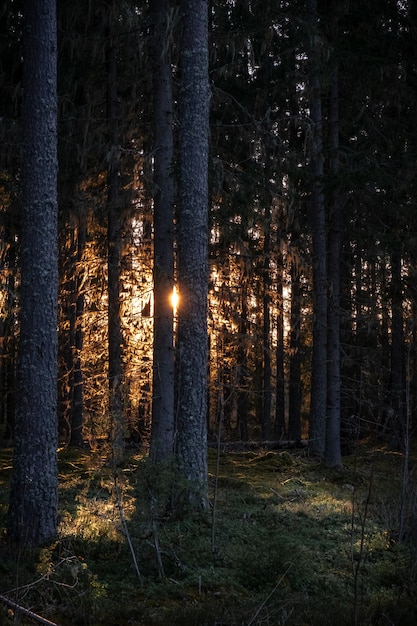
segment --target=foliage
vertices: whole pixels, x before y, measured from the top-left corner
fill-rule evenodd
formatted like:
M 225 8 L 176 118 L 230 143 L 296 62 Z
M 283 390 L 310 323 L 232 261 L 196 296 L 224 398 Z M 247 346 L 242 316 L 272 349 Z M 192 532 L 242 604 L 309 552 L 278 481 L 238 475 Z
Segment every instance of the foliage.
M 402 455 L 368 444 L 359 446 L 354 456 L 345 458 L 344 470 L 328 470 L 301 452 L 270 452 L 220 453 L 218 479 L 215 483 L 216 452 L 209 450 L 211 497 L 216 486 L 216 507 L 207 512 L 191 513 L 186 499 L 181 499 L 176 468 L 168 464 L 156 467 L 134 451 L 115 477 L 103 451 L 92 452 L 68 450 L 60 451 L 60 529 L 57 541 L 41 549 L 15 555 L 3 541 L 0 564 L 1 582 L 0 593 L 64 626 L 195 624 L 239 626 L 267 624 L 352 625 L 355 607 L 362 624 L 407 626 L 415 623 L 417 557 L 413 533 L 401 544 L 396 541 L 397 515 L 402 476 Z M 137 577 L 118 508 L 115 484 L 119 487 L 120 501 L 143 581 Z M 5 494 L 10 471 L 10 450 L 1 450 L 1 493 Z M 409 504 L 415 515 L 408 523 L 410 533 L 416 525 L 416 495 L 410 495 Z M 0 606 L 0 613 L 4 626 L 14 623 L 11 612 Z M 2 495 L 0 524 L 5 526 L 6 506 Z M 355 603 L 355 570 L 358 574 L 358 592 Z M 414 467 L 416 457 L 413 451 L 410 462 Z

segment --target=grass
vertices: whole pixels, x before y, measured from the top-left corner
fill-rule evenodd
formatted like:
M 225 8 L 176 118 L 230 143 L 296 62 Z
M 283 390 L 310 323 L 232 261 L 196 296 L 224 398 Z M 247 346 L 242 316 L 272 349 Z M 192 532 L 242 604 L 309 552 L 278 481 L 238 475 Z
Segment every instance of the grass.
M 207 626 L 306 626 L 409 625 L 417 623 L 417 554 L 416 550 L 417 498 L 411 486 L 408 493 L 405 541 L 398 543 L 396 536 L 401 485 L 402 456 L 385 449 L 362 445 L 355 456 L 345 458 L 344 471 L 328 470 L 301 452 L 221 453 L 217 481 L 214 473 L 218 463 L 214 451 L 209 452 L 210 485 L 212 509 L 203 513 L 192 513 L 181 495 L 181 481 L 172 467 L 155 467 L 134 452 L 115 479 L 103 452 L 64 450 L 59 455 L 60 491 L 60 516 L 59 537 L 51 546 L 16 555 L 3 539 L 0 555 L 0 593 L 62 626 L 158 626 L 162 625 Z M 0 527 L 5 527 L 8 483 L 11 470 L 11 450 L 0 450 Z M 0 623 L 5 626 L 33 624 L 0 604 Z

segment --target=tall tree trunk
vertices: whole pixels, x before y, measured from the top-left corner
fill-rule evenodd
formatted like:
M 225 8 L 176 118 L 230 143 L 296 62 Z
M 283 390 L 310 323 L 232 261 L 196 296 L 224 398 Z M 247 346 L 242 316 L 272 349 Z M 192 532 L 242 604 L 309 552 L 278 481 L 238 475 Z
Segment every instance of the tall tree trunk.
M 150 456 L 155 461 L 160 461 L 173 455 L 174 431 L 174 328 L 173 309 L 171 298 L 174 282 L 174 189 L 173 166 L 174 143 L 173 138 L 173 104 L 169 24 L 170 0 L 153 0 L 152 5 L 153 21 L 155 28 L 153 39 L 153 56 L 154 70 L 153 75 L 154 109 L 153 114 L 154 126 L 154 316 L 153 363 L 153 393 Z
M 278 312 L 276 317 L 277 331 L 276 362 L 276 399 L 275 422 L 275 433 L 278 438 L 282 438 L 285 434 L 287 430 L 285 420 L 285 383 L 284 360 L 284 301 L 283 278 L 283 257 L 281 251 L 278 255 L 277 282 L 277 306 Z M 279 239 L 277 244 L 280 245 Z
M 81 356 L 83 347 L 83 328 L 82 319 L 84 311 L 84 303 L 83 280 L 84 276 L 83 259 L 87 234 L 86 217 L 81 208 L 78 221 L 77 236 L 77 250 L 75 276 L 75 295 L 73 323 L 72 363 L 73 371 L 72 379 L 71 410 L 71 428 L 70 445 L 75 446 L 81 446 L 83 443 L 83 392 L 84 386 Z
M 111 426 L 111 441 L 113 461 L 117 464 L 121 463 L 124 453 L 124 437 L 125 433 L 123 392 L 122 387 L 123 370 L 122 365 L 122 342 L 120 296 L 120 273 L 122 261 L 122 227 L 121 204 L 119 189 L 119 172 L 120 168 L 118 119 L 117 114 L 117 81 L 116 52 L 112 35 L 111 28 L 108 28 L 108 44 L 106 52 L 107 70 L 107 117 L 109 138 L 108 191 L 108 226 L 107 230 L 108 244 L 108 371 L 109 393 L 109 411 Z
M 406 412 L 405 389 L 405 360 L 404 337 L 402 262 L 401 253 L 399 249 L 395 249 L 391 255 L 391 307 L 392 305 L 391 317 L 391 399 L 394 421 L 392 425 L 395 442 L 400 449 L 404 449 L 406 441 Z
M 178 237 L 178 279 L 179 287 L 177 377 L 178 427 L 177 453 L 180 469 L 189 483 L 191 497 L 198 492 L 197 500 L 207 502 L 207 453 L 206 440 L 208 334 L 207 328 L 208 266 L 208 146 L 210 93 L 208 79 L 208 0 L 180 0 L 182 23 L 181 56 L 180 60 L 181 78 L 179 101 L 179 155 L 180 163 Z
M 301 440 L 301 344 L 300 338 L 301 306 L 301 285 L 299 263 L 296 258 L 291 264 L 291 309 L 290 318 L 291 322 L 290 327 L 290 361 L 289 384 L 289 405 L 288 428 L 288 438 L 297 441 Z
M 341 264 L 342 220 L 342 208 L 337 179 L 339 172 L 339 106 L 338 65 L 335 59 L 332 64 L 332 71 L 329 94 L 330 175 L 334 178 L 330 199 L 329 242 L 328 267 L 329 292 L 328 301 L 328 337 L 327 352 L 328 356 L 327 375 L 327 410 L 325 452 L 325 464 L 329 467 L 342 467 L 341 444 L 341 375 L 340 356 L 341 352 L 340 337 L 340 298 Z M 337 16 L 333 15 L 331 19 L 333 24 L 332 40 L 337 41 Z
M 272 394 L 271 389 L 271 361 L 270 328 L 271 324 L 270 317 L 270 243 L 271 210 L 268 202 L 265 209 L 265 225 L 264 242 L 263 285 L 263 294 L 262 298 L 263 302 L 263 375 L 262 394 L 263 398 L 262 409 L 262 437 L 263 441 L 269 440 L 271 436 L 271 399 Z M 269 166 L 265 167 L 269 172 Z
M 323 187 L 323 132 L 320 71 L 320 50 L 317 41 L 317 26 L 318 22 L 317 5 L 317 0 L 307 0 L 307 19 L 310 30 L 309 34 L 311 42 L 309 53 L 310 114 L 312 124 L 310 146 L 311 194 L 312 231 L 313 283 L 313 340 L 309 437 L 309 450 L 311 454 L 323 457 L 325 449 L 325 437 L 327 394 L 327 315 L 326 220 Z
M 21 236 L 21 273 L 19 371 L 19 386 L 13 470 L 10 492 L 8 531 L 12 542 L 27 546 L 38 546 L 56 536 L 58 502 L 57 479 L 57 310 L 58 276 L 57 191 L 57 102 L 56 79 L 57 48 L 56 33 L 56 8 L 54 0 L 25 0 L 23 10 L 24 19 L 23 44 L 24 71 L 23 82 L 23 148 Z
M 241 441 L 247 441 L 249 437 L 248 428 L 248 396 L 249 392 L 248 359 L 248 330 L 247 307 L 247 278 L 244 277 L 242 286 L 241 303 L 241 314 L 239 324 L 239 341 L 237 355 L 237 368 L 238 372 L 237 377 L 238 382 L 237 397 L 237 428 Z

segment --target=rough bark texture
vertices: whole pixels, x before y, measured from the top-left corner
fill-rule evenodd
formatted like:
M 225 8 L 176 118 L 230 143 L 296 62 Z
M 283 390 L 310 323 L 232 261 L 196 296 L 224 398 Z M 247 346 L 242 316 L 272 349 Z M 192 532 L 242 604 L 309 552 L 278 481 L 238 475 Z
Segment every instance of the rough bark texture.
M 152 0 L 153 22 L 155 26 L 153 45 L 154 136 L 154 302 L 153 387 L 152 420 L 150 455 L 155 462 L 169 458 L 173 454 L 174 432 L 174 344 L 173 309 L 171 298 L 174 282 L 174 217 L 173 138 L 173 105 L 170 44 L 170 35 L 168 23 L 169 13 L 169 0 Z
M 19 388 L 15 440 L 14 463 L 9 506 L 9 536 L 13 542 L 22 545 L 37 546 L 53 538 L 56 533 L 58 500 L 57 483 L 57 294 L 58 287 L 57 216 L 57 146 L 56 123 L 56 23 L 55 1 L 51 0 L 27 0 L 24 4 L 24 66 L 22 204 L 21 227 L 21 277 L 19 375 Z
M 208 80 L 208 0 L 183 0 L 180 4 L 183 26 L 181 54 L 181 80 L 179 106 L 180 140 L 180 165 L 178 243 L 178 271 L 179 291 L 177 371 L 178 375 L 178 434 L 177 449 L 178 461 L 183 474 L 196 491 L 200 491 L 202 499 L 206 500 L 207 480 L 207 427 L 206 423 L 207 403 L 207 361 L 208 353 L 207 315 L 208 267 L 208 131 L 210 94 Z

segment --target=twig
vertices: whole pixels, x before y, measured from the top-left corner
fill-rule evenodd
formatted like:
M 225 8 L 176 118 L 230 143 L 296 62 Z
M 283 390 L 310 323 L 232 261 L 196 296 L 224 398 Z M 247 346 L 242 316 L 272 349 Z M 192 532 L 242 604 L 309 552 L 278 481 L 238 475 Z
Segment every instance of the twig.
M 27 617 L 45 626 L 59 626 L 54 622 L 52 622 L 23 607 L 15 602 L 0 594 L 0 602 L 4 603 L 10 608 L 21 613 Z
M 272 596 L 280 585 L 290 569 L 292 565 L 293 564 L 290 564 L 280 578 L 274 587 L 265 599 L 261 604 L 249 622 L 247 626 L 251 626 L 254 622 L 257 617 L 268 601 Z
M 116 500 L 120 518 L 129 547 L 136 572 L 139 579 L 141 585 L 143 584 L 143 580 L 138 564 L 136 556 L 127 525 L 126 520 L 124 516 L 123 510 L 121 502 L 120 490 L 117 481 L 117 476 L 114 472 L 114 486 L 115 490 Z

